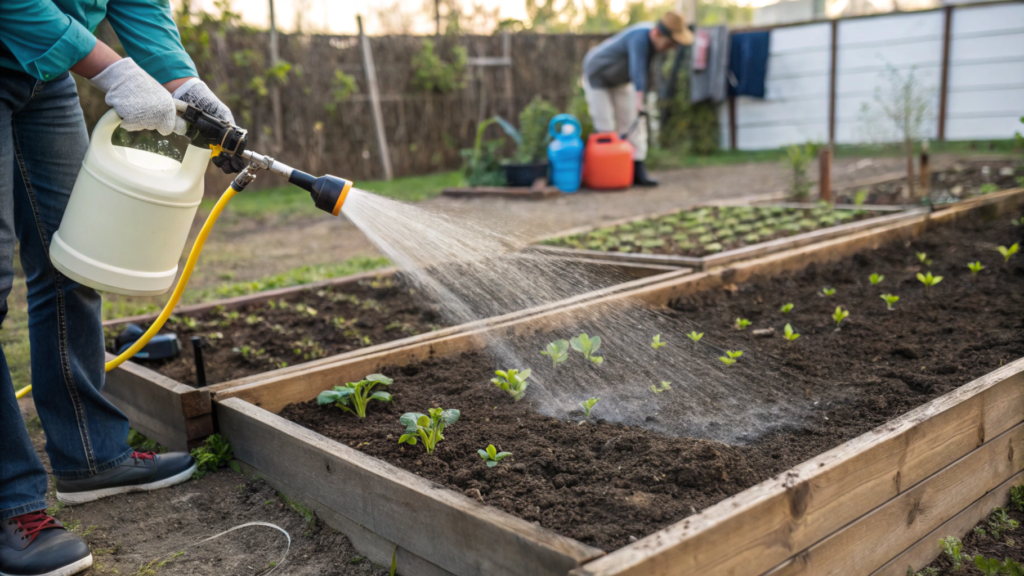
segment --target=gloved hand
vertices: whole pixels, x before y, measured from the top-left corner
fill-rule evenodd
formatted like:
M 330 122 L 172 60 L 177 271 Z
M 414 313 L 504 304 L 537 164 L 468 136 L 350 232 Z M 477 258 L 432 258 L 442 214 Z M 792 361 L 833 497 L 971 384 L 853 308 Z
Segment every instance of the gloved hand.
M 187 128 L 186 124 L 177 114 L 171 94 L 159 83 L 138 66 L 131 58 L 125 58 L 111 65 L 90 80 L 94 86 L 106 93 L 105 102 L 116 110 L 122 121 L 122 126 L 125 130 L 132 131 L 154 129 L 164 136 L 173 133 L 184 134 Z
M 230 110 L 209 88 L 206 83 L 197 78 L 192 78 L 177 88 L 172 95 L 174 99 L 181 100 L 199 108 L 206 112 L 235 125 L 234 117 Z M 246 165 L 246 160 L 232 154 L 222 153 L 212 160 L 214 164 L 220 168 L 227 174 L 239 173 Z

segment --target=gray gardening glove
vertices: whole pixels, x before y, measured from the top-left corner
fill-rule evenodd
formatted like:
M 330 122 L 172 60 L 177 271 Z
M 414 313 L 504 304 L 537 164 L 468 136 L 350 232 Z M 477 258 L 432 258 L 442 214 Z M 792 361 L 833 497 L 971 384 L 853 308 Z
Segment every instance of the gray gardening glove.
M 204 111 L 230 123 L 235 124 L 234 118 L 230 110 L 209 88 L 206 83 L 197 78 L 192 78 L 177 88 L 172 95 L 174 99 L 180 100 L 197 107 Z M 212 159 L 213 163 L 228 174 L 240 172 L 246 165 L 245 160 L 232 154 L 223 153 Z
M 164 87 L 142 69 L 130 58 L 125 58 L 111 65 L 90 80 L 94 86 L 106 93 L 105 102 L 113 107 L 122 120 L 122 127 L 129 131 L 152 129 L 163 135 L 168 135 L 172 133 L 184 134 L 187 128 L 185 121 L 178 117 L 172 96 Z

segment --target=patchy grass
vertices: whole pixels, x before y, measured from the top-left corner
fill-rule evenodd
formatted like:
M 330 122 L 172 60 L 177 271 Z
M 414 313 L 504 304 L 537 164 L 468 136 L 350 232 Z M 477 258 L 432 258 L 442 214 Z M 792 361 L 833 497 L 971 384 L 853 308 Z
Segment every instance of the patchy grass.
M 225 213 L 245 217 L 259 217 L 268 215 L 289 216 L 318 216 L 324 214 L 313 205 L 308 193 L 299 188 L 290 185 L 243 192 L 231 200 Z M 460 185 L 463 177 L 461 171 L 456 170 L 419 176 L 397 178 L 391 181 L 380 180 L 356 182 L 355 187 L 384 196 L 405 201 L 421 201 L 439 195 L 444 188 Z M 216 203 L 216 199 L 204 199 L 200 209 L 207 214 Z
M 377 257 L 357 256 L 338 264 L 307 266 L 298 267 L 279 274 L 252 281 L 232 282 L 226 283 L 211 289 L 197 290 L 190 294 L 187 291 L 182 300 L 193 302 L 200 302 L 212 299 L 226 298 L 250 294 L 274 289 L 300 285 L 364 272 L 388 266 L 390 262 L 387 258 Z

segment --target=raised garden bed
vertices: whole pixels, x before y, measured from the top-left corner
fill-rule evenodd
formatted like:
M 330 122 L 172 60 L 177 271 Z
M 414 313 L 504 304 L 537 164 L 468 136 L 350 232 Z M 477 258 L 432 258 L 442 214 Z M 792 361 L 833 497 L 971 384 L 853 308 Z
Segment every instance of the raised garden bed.
M 1015 188 L 1021 186 L 1019 179 L 1024 178 L 1024 163 L 1010 159 L 1002 160 L 981 160 L 959 161 L 949 169 L 931 174 L 928 201 L 938 207 L 989 194 L 998 191 Z M 870 204 L 891 205 L 907 203 L 906 178 L 902 177 L 859 187 L 850 187 L 837 194 L 836 202 L 853 203 L 857 201 Z
M 299 370 L 441 337 L 487 324 L 485 320 L 449 327 L 435 307 L 419 298 L 392 268 L 386 270 L 179 308 L 164 330 L 176 332 L 181 344 L 181 356 L 161 361 L 134 360 L 107 374 L 104 394 L 126 413 L 140 432 L 175 450 L 198 442 L 214 431 L 210 393 L 258 379 L 282 377 Z M 511 311 L 496 321 L 521 317 L 541 310 L 648 283 L 690 272 L 666 266 L 565 260 L 565 270 L 601 278 L 603 288 L 529 310 Z M 207 387 L 196 388 L 195 361 L 190 337 L 196 335 L 202 338 Z M 147 327 L 157 315 L 147 315 L 105 322 L 109 344 L 128 321 Z
M 544 240 L 533 249 L 555 254 L 692 267 L 701 270 L 833 238 L 867 229 L 917 217 L 926 212 L 923 208 L 815 204 L 803 203 L 777 203 L 770 205 L 742 206 L 707 206 L 618 222 L 599 227 L 590 227 L 572 230 Z
M 927 229 L 965 217 L 1017 214 L 1024 195 L 1018 191 L 991 197 L 986 207 L 962 207 L 646 287 L 491 327 L 307 371 L 289 379 L 252 383 L 217 394 L 218 417 L 240 460 L 287 493 L 312 506 L 370 551 L 390 551 L 393 542 L 416 574 L 670 574 L 869 574 L 902 558 L 942 526 L 1024 469 L 1024 366 L 1020 316 L 1006 310 L 1024 307 L 1024 269 L 1019 260 L 1001 268 L 986 251 L 1016 232 L 1006 223 L 974 226 L 970 235 L 941 227 L 914 241 Z M 595 325 L 590 310 L 616 308 L 626 297 L 652 306 L 674 305 L 658 314 L 663 327 L 690 321 L 704 329 L 711 342 L 741 342 L 748 354 L 734 370 L 784 376 L 770 381 L 771 393 L 825 402 L 804 412 L 806 418 L 732 446 L 703 438 L 717 434 L 709 427 L 692 439 L 649 430 L 658 422 L 626 426 L 599 419 L 579 427 L 583 415 L 566 410 L 553 417 L 543 416 L 543 389 L 517 404 L 485 381 L 496 364 L 484 347 L 488 340 L 522 344 L 539 383 L 551 378 L 536 344 L 577 332 L 581 323 Z M 307 405 L 323 390 L 380 370 L 394 377 L 395 407 L 375 405 L 363 422 L 332 408 Z M 435 455 L 426 456 L 420 447 L 398 448 L 398 413 L 410 408 L 422 412 L 435 405 L 464 410 Z M 793 322 L 805 336 L 792 345 L 730 328 L 735 314 L 753 317 L 756 326 Z M 916 283 L 915 247 L 937 255 L 933 270 L 947 275 L 929 299 Z M 818 293 L 823 282 L 831 283 L 856 315 L 839 333 L 833 333 L 826 312 L 834 302 Z M 615 334 L 608 334 L 603 351 L 607 361 L 593 373 L 593 381 L 628 368 L 649 378 L 650 359 L 616 367 Z M 867 283 L 870 272 L 883 273 L 904 298 L 890 314 Z M 474 452 L 484 442 L 513 452 L 512 460 L 488 469 Z M 957 260 L 977 254 L 990 269 L 975 280 Z M 651 405 L 652 417 L 687 414 L 685 405 Z M 775 299 L 797 300 L 794 316 L 780 317 Z M 708 346 L 694 356 L 694 368 L 716 361 Z M 282 412 L 314 430 L 275 414 Z

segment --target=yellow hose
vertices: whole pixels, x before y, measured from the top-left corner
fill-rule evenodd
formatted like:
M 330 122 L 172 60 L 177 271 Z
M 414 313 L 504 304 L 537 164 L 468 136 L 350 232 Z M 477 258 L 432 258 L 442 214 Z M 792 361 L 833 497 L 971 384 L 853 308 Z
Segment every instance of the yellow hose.
M 207 218 L 196 239 L 190 252 L 184 268 L 176 286 L 163 310 L 147 331 L 132 346 L 112 360 L 105 364 L 105 371 L 109 372 L 131 358 L 144 347 L 158 333 L 172 313 L 179 301 L 192 273 L 207 238 L 213 226 L 230 199 L 236 194 L 236 190 L 230 185 L 222 195 Z M 32 391 L 32 387 L 28 386 L 16 392 L 16 398 L 20 399 Z

